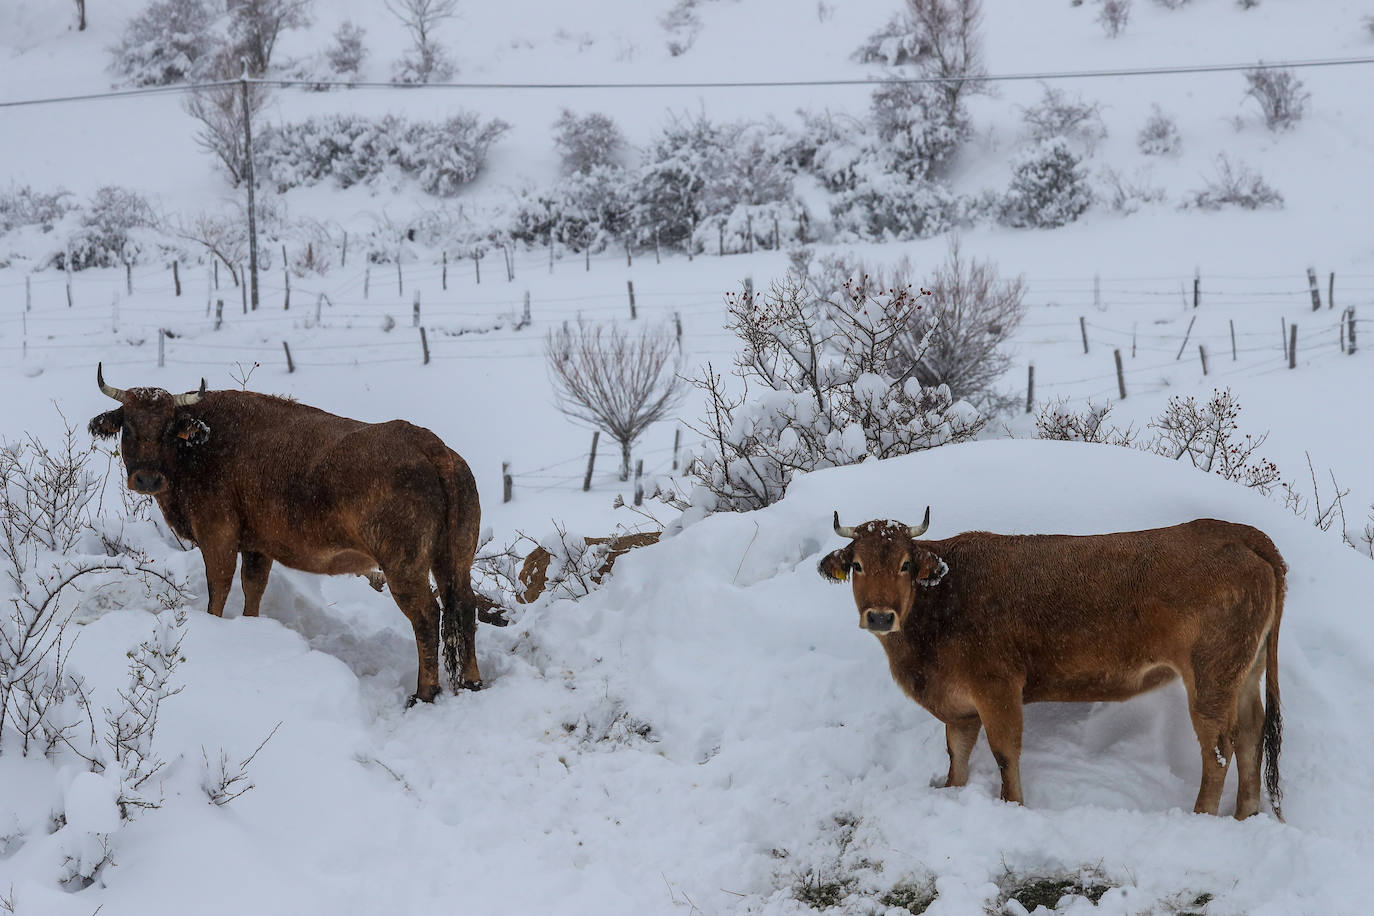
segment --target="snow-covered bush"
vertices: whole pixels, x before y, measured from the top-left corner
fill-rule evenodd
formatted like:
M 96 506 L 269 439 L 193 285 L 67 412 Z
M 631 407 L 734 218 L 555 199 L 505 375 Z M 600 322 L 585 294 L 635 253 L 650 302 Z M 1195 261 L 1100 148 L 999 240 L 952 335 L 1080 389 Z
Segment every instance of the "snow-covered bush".
M 520 190 L 505 231 L 508 237 L 529 245 L 545 245 L 551 240 L 574 251 L 601 251 L 625 236 L 629 228 L 630 180 L 625 170 L 613 165 L 596 165 L 586 171 L 569 174 L 552 186 L 541 191 Z
M 1124 214 L 1134 213 L 1143 205 L 1163 202 L 1166 197 L 1165 189 L 1150 184 L 1148 178 L 1138 173 L 1135 178 L 1127 178 L 1111 167 L 1104 167 L 1101 172 L 1097 191 L 1094 196 L 1112 210 Z
M 784 160 L 792 169 L 813 175 L 831 192 L 853 189 L 865 161 L 872 158 L 871 138 L 866 123 L 846 115 L 837 115 L 827 110 L 820 113 L 800 111 L 803 124 L 784 151 Z
M 608 115 L 594 112 L 579 116 L 564 108 L 554 125 L 554 142 L 560 156 L 562 171 L 570 175 L 586 173 L 597 167 L 619 166 L 626 141 L 618 126 Z
M 646 245 L 656 242 L 665 247 L 686 248 L 691 245 L 698 226 L 705 218 L 735 203 L 729 196 L 729 179 L 735 168 L 728 129 L 701 116 L 693 118 L 673 118 L 646 148 L 633 189 L 632 220 L 636 241 Z
M 464 112 L 440 122 L 412 122 L 390 114 L 374 119 L 352 114 L 328 115 L 270 129 L 257 146 L 262 164 L 279 191 L 332 179 L 341 187 L 376 180 L 391 169 L 414 178 L 427 193 L 451 197 L 480 173 L 490 147 L 510 126 L 497 119 L 484 122 L 476 114 Z
M 939 182 L 927 180 L 911 180 L 898 172 L 870 177 L 866 174 L 859 179 L 853 189 L 842 192 L 831 201 L 831 213 L 838 239 L 842 241 L 883 241 L 927 238 L 946 232 L 952 227 L 959 212 L 958 201 L 947 187 Z
M 885 24 L 871 34 L 851 55 L 852 60 L 862 63 L 877 63 L 893 67 L 914 63 L 922 51 L 921 41 L 913 28 L 909 17 L 901 14 L 893 14 Z
M 1035 437 L 1048 440 L 1108 444 L 1126 447 L 1133 446 L 1136 434 L 1134 428 L 1121 429 L 1107 422 L 1112 406 L 1109 402 L 1098 405 L 1089 400 L 1081 410 L 1076 410 L 1070 406 L 1067 398 L 1061 397 L 1042 405 L 1035 418 Z
M 1095 103 L 1089 103 L 1077 97 L 1070 97 L 1067 92 L 1043 85 L 1043 98 L 1036 104 L 1021 110 L 1028 137 L 1033 141 L 1039 142 L 1061 138 L 1076 142 L 1090 155 L 1098 143 L 1107 136 L 1107 130 L 1100 116 L 1100 106 Z
M 696 9 L 699 0 L 677 0 L 676 4 L 660 17 L 660 23 L 668 34 L 667 47 L 671 56 L 680 56 L 690 50 L 702 28 L 702 24 Z
M 1097 20 L 1109 37 L 1117 37 L 1126 27 L 1129 20 L 1131 0 L 1101 0 Z
M 754 248 L 774 248 L 776 230 L 778 248 L 793 239 L 801 226 L 808 224 L 810 217 L 802 202 L 795 200 L 785 200 L 776 202 L 759 204 L 740 203 L 724 213 L 718 213 L 698 225 L 693 241 L 695 250 L 711 252 L 736 253 L 748 251 Z
M 1246 97 L 1253 98 L 1260 107 L 1266 126 L 1272 131 L 1288 130 L 1303 118 L 1310 95 L 1292 69 L 1256 68 L 1243 72 L 1247 84 Z
M 55 267 L 69 266 L 73 270 L 119 266 L 136 263 L 142 253 L 155 246 L 154 235 L 159 220 L 147 198 L 132 190 L 113 186 L 100 187 L 79 214 L 79 224 L 67 238 L 64 251 L 58 255 Z
M 111 60 L 110 69 L 126 83 L 138 86 L 171 84 L 195 79 L 221 43 L 216 27 L 215 12 L 206 0 L 155 0 L 129 20 L 118 43 L 110 48 Z
M 1239 207 L 1243 209 L 1282 208 L 1284 203 L 1282 195 L 1265 181 L 1262 177 L 1242 163 L 1234 163 L 1223 153 L 1218 156 L 1218 169 L 1215 177 L 1207 178 L 1203 188 L 1192 191 L 1184 201 L 1183 207 L 1210 210 L 1218 210 L 1227 207 Z
M 890 155 L 890 168 L 901 172 L 912 179 L 924 179 L 939 174 L 971 132 L 967 114 L 961 106 L 950 109 L 940 88 L 927 84 L 891 81 L 879 87 L 872 95 L 870 111 L 876 135 Z
M 924 388 L 912 375 L 892 373 L 895 340 L 906 332 L 926 337 L 939 332 L 924 314 L 920 296 L 909 288 L 882 293 L 861 283 L 847 284 L 841 295 L 828 302 L 813 294 L 804 281 L 791 277 L 766 293 L 728 296 L 729 329 L 741 339 L 734 372 L 742 384 L 736 391 L 710 364 L 695 383 L 706 395 L 706 413 L 695 428 L 704 438 L 686 470 L 695 483 L 691 498 L 693 512 L 748 511 L 781 500 L 794 473 L 904 454 L 972 438 L 986 421 L 971 406 L 954 398 L 946 387 Z
M 368 52 L 364 42 L 365 31 L 350 21 L 345 19 L 333 34 L 333 43 L 324 53 L 331 72 L 335 77 L 352 78 L 357 77 Z
M 1085 169 L 1067 141 L 1062 138 L 1051 138 L 1022 153 L 1014 162 L 1012 182 L 1003 200 L 1001 219 L 1005 224 L 1021 227 L 1053 228 L 1065 225 L 1077 219 L 1092 203 L 1092 194 Z
M 1164 113 L 1158 106 L 1154 105 L 1152 114 L 1137 136 L 1137 146 L 1144 155 L 1172 155 L 1177 153 L 1181 146 L 1181 136 L 1174 120 Z
M 21 227 L 36 227 L 43 233 L 51 232 L 61 219 L 76 206 L 71 202 L 72 194 L 60 188 L 52 192 L 39 191 L 28 185 L 12 184 L 8 189 L 0 190 L 0 235 Z

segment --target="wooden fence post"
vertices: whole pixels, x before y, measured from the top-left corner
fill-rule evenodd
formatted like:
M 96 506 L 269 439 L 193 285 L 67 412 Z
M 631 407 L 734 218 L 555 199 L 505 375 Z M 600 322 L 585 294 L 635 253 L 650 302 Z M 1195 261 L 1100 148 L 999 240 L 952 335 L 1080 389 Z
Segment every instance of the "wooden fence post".
M 1089 353 L 1089 345 L 1088 336 L 1086 330 L 1086 324 L 1084 316 L 1080 316 L 1079 321 L 1084 355 Z
M 1329 311 L 1334 307 L 1334 271 L 1329 273 L 1328 290 L 1328 296 L 1327 305 Z
M 522 326 L 528 326 L 531 322 L 530 291 L 524 291 L 522 316 L 521 323 Z
M 512 498 L 513 481 L 509 471 L 509 462 L 502 462 L 503 499 L 503 503 L 509 503 Z
M 322 312 L 322 308 L 325 298 L 325 293 L 318 293 L 314 319 L 314 326 L 319 327 L 321 323 Z
M 242 311 L 244 315 L 248 315 L 248 300 L 247 289 L 248 285 L 246 276 L 244 277 L 244 281 L 239 284 L 241 292 L 242 306 Z
M 363 295 L 365 300 L 369 299 L 370 283 L 370 265 L 365 268 L 363 290 Z
M 445 249 L 442 254 L 441 290 L 446 291 L 447 287 L 447 266 L 448 268 L 447 253 Z
M 643 465 L 643 458 L 636 460 L 634 483 L 634 506 L 641 506 L 643 502 L 643 485 L 642 481 Z
M 627 285 L 629 304 L 630 316 L 631 320 L 635 320 L 637 316 L 636 311 L 634 289 L 632 280 L 627 280 Z
M 718 225 L 718 256 L 723 256 L 724 236 L 725 228 L 723 218 Z
M 420 339 L 422 347 L 423 361 L 422 365 L 428 365 L 430 361 L 430 353 L 427 341 L 426 329 L 420 325 L 419 330 Z
M 1028 382 L 1025 413 L 1029 414 L 1033 411 L 1034 395 L 1034 364 L 1028 365 Z
M 677 347 L 680 353 L 681 352 L 682 346 L 682 324 L 680 316 L 680 313 L 675 311 L 674 314 L 674 323 Z
M 132 273 L 132 266 L 131 262 L 127 261 L 125 262 L 126 274 L 126 295 L 131 296 L 133 295 Z
M 593 435 L 589 456 L 582 489 L 585 493 L 590 490 L 600 432 L 598 429 Z
M 590 272 L 590 245 L 584 246 L 585 266 L 585 272 Z
M 1296 353 L 1297 327 L 1296 323 L 1289 326 L 1289 368 L 1292 369 L 1296 368 Z
M 1181 359 L 1181 355 L 1187 343 L 1196 319 L 1195 315 L 1191 318 L 1187 329 L 1186 330 L 1184 339 L 1176 356 L 1176 360 Z
M 179 276 L 179 262 L 175 258 L 172 263 L 172 270 L 174 285 L 175 296 L 179 298 L 182 294 L 181 284 Z
M 420 323 L 421 306 L 420 299 L 420 290 L 416 289 L 413 299 L 412 312 L 412 327 L 419 327 Z
M 284 293 L 284 310 L 289 310 L 290 302 L 290 277 L 289 264 L 287 260 L 286 247 L 283 243 L 282 249 L 283 259 Z
M 345 229 L 342 234 L 341 258 L 340 267 L 341 269 L 346 267 L 347 254 L 348 250 L 348 234 Z
M 68 252 L 66 260 L 64 263 L 65 276 L 66 296 L 67 304 L 69 308 L 73 308 L 72 278 L 72 274 L 70 262 L 71 258 L 70 252 Z
M 294 373 L 294 363 L 291 356 L 288 343 L 283 340 L 283 348 L 284 350 L 288 368 L 288 373 Z
M 162 328 L 158 328 L 158 367 L 162 369 L 165 365 L 165 343 L 166 331 Z
M 213 280 L 213 288 L 217 291 L 219 288 L 219 270 L 218 266 L 219 262 L 217 259 L 212 260 Z
M 1347 337 L 1348 345 L 1347 354 L 1354 354 L 1356 350 L 1356 328 L 1355 307 L 1351 306 L 1347 308 L 1348 318 L 1348 322 Z
M 1194 274 L 1195 276 L 1193 282 L 1193 305 L 1194 309 L 1197 309 L 1200 303 L 1200 272 Z
M 1315 268 L 1309 267 L 1306 272 L 1312 304 L 1312 311 L 1318 311 L 1321 307 L 1321 303 Z
M 1284 359 L 1287 360 L 1289 355 L 1288 344 L 1288 331 L 1286 319 L 1281 316 L 1281 341 Z
M 403 296 L 403 278 L 401 256 L 400 250 L 398 249 L 396 257 L 396 263 L 398 287 L 398 297 Z
M 32 307 L 31 276 L 25 274 L 25 312 L 31 311 Z
M 1231 345 L 1233 356 L 1233 362 L 1237 360 L 1237 352 L 1235 335 L 1234 324 L 1234 320 L 1229 320 Z
M 1204 376 L 1208 376 L 1208 370 L 1207 357 L 1205 347 L 1203 344 L 1199 344 L 1199 352 L 1202 369 Z
M 550 230 L 549 237 L 549 272 L 552 276 L 554 272 L 554 242 L 552 234 Z
M 754 246 L 754 239 L 752 229 L 752 214 L 746 214 L 746 231 L 747 253 L 753 254 Z
M 655 226 L 653 239 L 654 243 L 655 261 L 656 264 L 660 264 L 661 260 L 659 238 L 658 230 Z
M 216 299 L 214 330 L 219 331 L 222 326 L 223 306 L 224 304 L 223 299 Z
M 671 467 L 675 472 L 679 467 L 679 452 L 681 427 L 675 427 L 674 433 L 673 454 Z
M 1127 396 L 1124 381 L 1124 374 L 1120 349 L 1114 350 L 1114 355 L 1118 385 L 1119 395 L 1123 401 Z

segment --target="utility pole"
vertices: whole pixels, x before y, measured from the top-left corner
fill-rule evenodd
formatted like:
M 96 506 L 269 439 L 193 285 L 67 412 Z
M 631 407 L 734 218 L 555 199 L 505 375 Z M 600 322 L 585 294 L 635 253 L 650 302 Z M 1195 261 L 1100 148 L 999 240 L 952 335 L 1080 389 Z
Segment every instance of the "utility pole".
M 256 310 L 259 305 L 257 242 L 255 212 L 255 180 L 254 176 L 248 68 L 245 59 L 240 83 L 245 137 L 245 170 L 247 187 L 249 252 L 250 292 L 251 309 Z

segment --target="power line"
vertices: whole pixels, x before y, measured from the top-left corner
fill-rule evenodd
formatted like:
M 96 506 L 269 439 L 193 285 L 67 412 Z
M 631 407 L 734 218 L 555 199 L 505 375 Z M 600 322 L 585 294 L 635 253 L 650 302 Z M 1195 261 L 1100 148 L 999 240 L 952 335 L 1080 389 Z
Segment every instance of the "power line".
M 1374 64 L 1373 56 L 1284 61 L 1121 68 L 1071 71 L 1045 71 L 986 75 L 974 77 L 898 76 L 796 80 L 580 82 L 448 82 L 417 84 L 309 79 L 274 79 L 248 78 L 247 83 L 277 88 L 324 87 L 351 89 L 434 90 L 534 90 L 632 89 L 802 88 L 882 85 L 894 83 L 935 85 L 970 82 L 1003 82 L 1171 75 L 1279 69 L 1300 69 Z M 245 80 L 235 80 L 143 88 L 56 97 L 0 101 L 0 109 L 26 106 L 184 92 L 238 85 Z

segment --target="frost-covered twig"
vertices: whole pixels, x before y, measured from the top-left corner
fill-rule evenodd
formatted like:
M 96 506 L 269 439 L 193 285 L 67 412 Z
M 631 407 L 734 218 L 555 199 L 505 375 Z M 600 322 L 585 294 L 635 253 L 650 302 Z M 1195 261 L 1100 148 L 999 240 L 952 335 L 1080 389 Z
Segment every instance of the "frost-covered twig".
M 161 701 L 180 692 L 182 687 L 173 687 L 171 683 L 177 665 L 182 661 L 181 646 L 185 636 L 186 612 L 180 611 L 158 615 L 152 636 L 129 653 L 129 680 L 127 688 L 118 692 L 123 703 L 118 709 L 104 708 L 107 730 L 104 740 L 121 770 L 119 805 L 121 813 L 127 820 L 135 809 L 155 808 L 160 804 L 141 792 L 144 785 L 165 766 L 165 762 L 153 749 L 153 740 Z
M 226 751 L 221 747 L 216 764 L 211 763 L 203 746 L 202 753 L 205 767 L 202 785 L 211 803 L 221 807 L 227 805 L 255 787 L 254 783 L 249 781 L 247 769 L 257 755 L 276 733 L 282 723 L 279 721 L 252 753 L 235 765 L 231 765 Z

